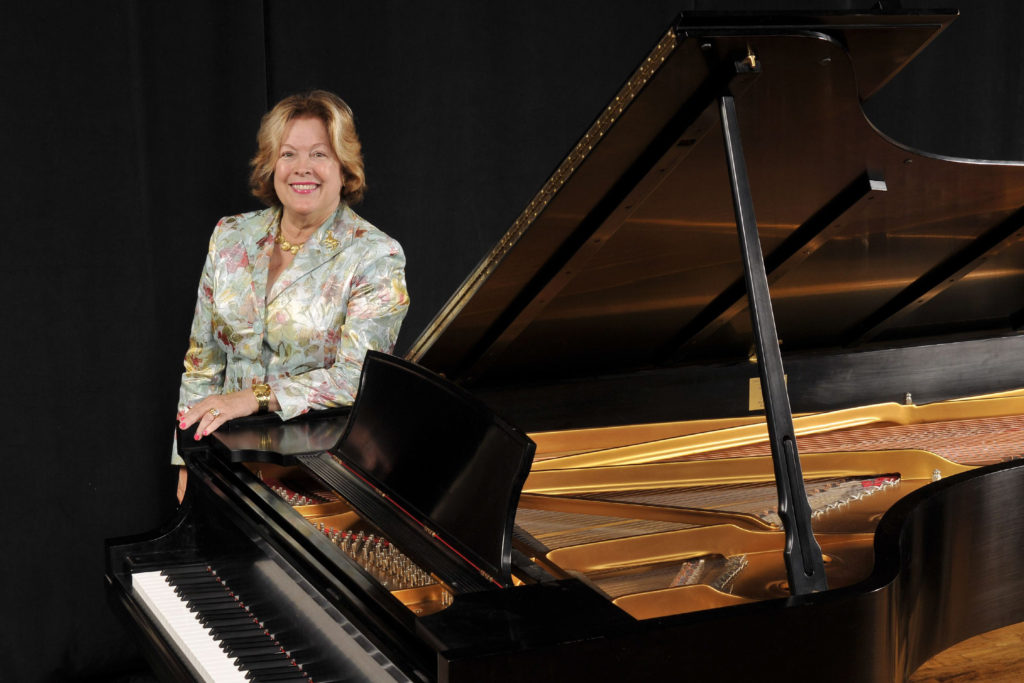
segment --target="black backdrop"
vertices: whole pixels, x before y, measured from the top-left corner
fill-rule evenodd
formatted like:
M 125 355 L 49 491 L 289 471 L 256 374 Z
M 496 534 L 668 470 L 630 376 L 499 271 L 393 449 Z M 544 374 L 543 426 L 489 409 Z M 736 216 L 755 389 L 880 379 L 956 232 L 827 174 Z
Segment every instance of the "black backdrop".
M 118 680 L 141 667 L 131 638 L 106 605 L 103 588 L 103 538 L 151 530 L 172 513 L 173 473 L 166 465 L 182 354 L 208 235 L 217 217 L 258 207 L 246 192 L 246 168 L 259 118 L 269 103 L 298 88 L 323 87 L 339 92 L 354 107 L 365 147 L 370 193 L 360 212 L 405 245 L 413 305 L 399 344 L 406 347 L 506 228 L 680 9 L 864 8 L 872 2 L 615 0 L 405 3 L 149 1 L 109 0 L 75 3 L 46 0 L 0 9 L 0 124 L 4 151 L 3 386 L 0 392 L 3 497 L 0 574 L 0 678 L 13 681 Z M 934 152 L 977 158 L 1024 159 L 1022 48 L 1019 42 L 1024 6 L 1016 0 L 962 0 L 960 20 L 870 104 L 869 112 L 882 130 L 899 141 Z M 904 8 L 931 4 L 904 0 Z

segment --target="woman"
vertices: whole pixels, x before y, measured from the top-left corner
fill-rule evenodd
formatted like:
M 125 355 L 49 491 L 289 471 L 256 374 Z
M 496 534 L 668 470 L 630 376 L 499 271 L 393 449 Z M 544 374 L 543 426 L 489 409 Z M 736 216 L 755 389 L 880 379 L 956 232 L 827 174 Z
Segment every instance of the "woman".
M 221 219 L 214 231 L 202 276 L 180 390 L 178 424 L 183 429 L 196 425 L 196 440 L 211 433 L 228 420 L 260 412 L 273 411 L 286 420 L 310 410 L 353 403 L 366 350 L 391 351 L 408 306 L 404 275 L 405 258 L 399 244 L 355 214 L 349 206 L 361 199 L 365 185 L 362 157 L 351 110 L 340 98 L 326 91 L 314 91 L 282 99 L 262 120 L 250 182 L 253 194 L 271 208 Z M 178 498 L 184 495 L 186 469 L 180 468 Z M 175 452 L 172 463 L 184 464 Z

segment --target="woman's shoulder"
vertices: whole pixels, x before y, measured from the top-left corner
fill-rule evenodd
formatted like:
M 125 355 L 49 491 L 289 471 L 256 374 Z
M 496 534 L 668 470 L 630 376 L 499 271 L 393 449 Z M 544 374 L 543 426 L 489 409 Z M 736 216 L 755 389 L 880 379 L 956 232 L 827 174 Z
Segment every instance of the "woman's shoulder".
M 276 222 L 279 209 L 273 208 L 266 208 L 258 210 L 223 217 L 217 222 L 213 235 L 214 242 L 219 242 L 224 240 L 231 241 L 243 240 L 247 238 L 254 238 L 258 239 L 266 235 Z
M 382 255 L 402 255 L 402 248 L 399 242 L 363 218 L 348 206 L 344 206 L 340 211 L 334 227 L 336 231 L 341 231 L 349 242 L 349 246 L 366 250 L 369 254 Z

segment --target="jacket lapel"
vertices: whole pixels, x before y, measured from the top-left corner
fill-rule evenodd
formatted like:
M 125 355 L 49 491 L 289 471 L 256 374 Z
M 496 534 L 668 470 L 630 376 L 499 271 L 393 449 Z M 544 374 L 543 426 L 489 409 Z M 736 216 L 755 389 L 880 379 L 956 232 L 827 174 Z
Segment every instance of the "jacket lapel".
M 252 265 L 251 279 L 253 296 L 256 302 L 257 320 L 261 321 L 265 318 L 267 294 L 266 288 L 275 230 L 279 220 L 280 208 L 267 211 L 259 214 L 259 222 L 253 232 L 253 240 L 250 246 L 249 260 Z
M 284 270 L 275 282 L 266 301 L 268 305 L 293 285 L 332 259 L 341 251 L 351 238 L 351 228 L 352 220 L 349 216 L 350 210 L 346 205 L 341 205 L 331 218 L 327 220 L 305 244 L 295 257 L 289 267 Z M 262 275 L 265 289 L 267 268 L 263 268 Z

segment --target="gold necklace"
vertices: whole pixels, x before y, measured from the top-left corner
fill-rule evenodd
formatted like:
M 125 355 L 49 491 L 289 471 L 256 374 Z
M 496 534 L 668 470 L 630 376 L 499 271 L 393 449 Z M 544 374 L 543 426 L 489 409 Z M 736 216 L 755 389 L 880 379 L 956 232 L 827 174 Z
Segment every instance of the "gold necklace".
M 297 255 L 298 251 L 304 246 L 305 242 L 298 244 L 293 244 L 291 243 L 283 237 L 283 231 L 279 231 L 278 235 L 275 237 L 274 242 L 280 246 L 282 250 L 290 252 L 293 256 Z

